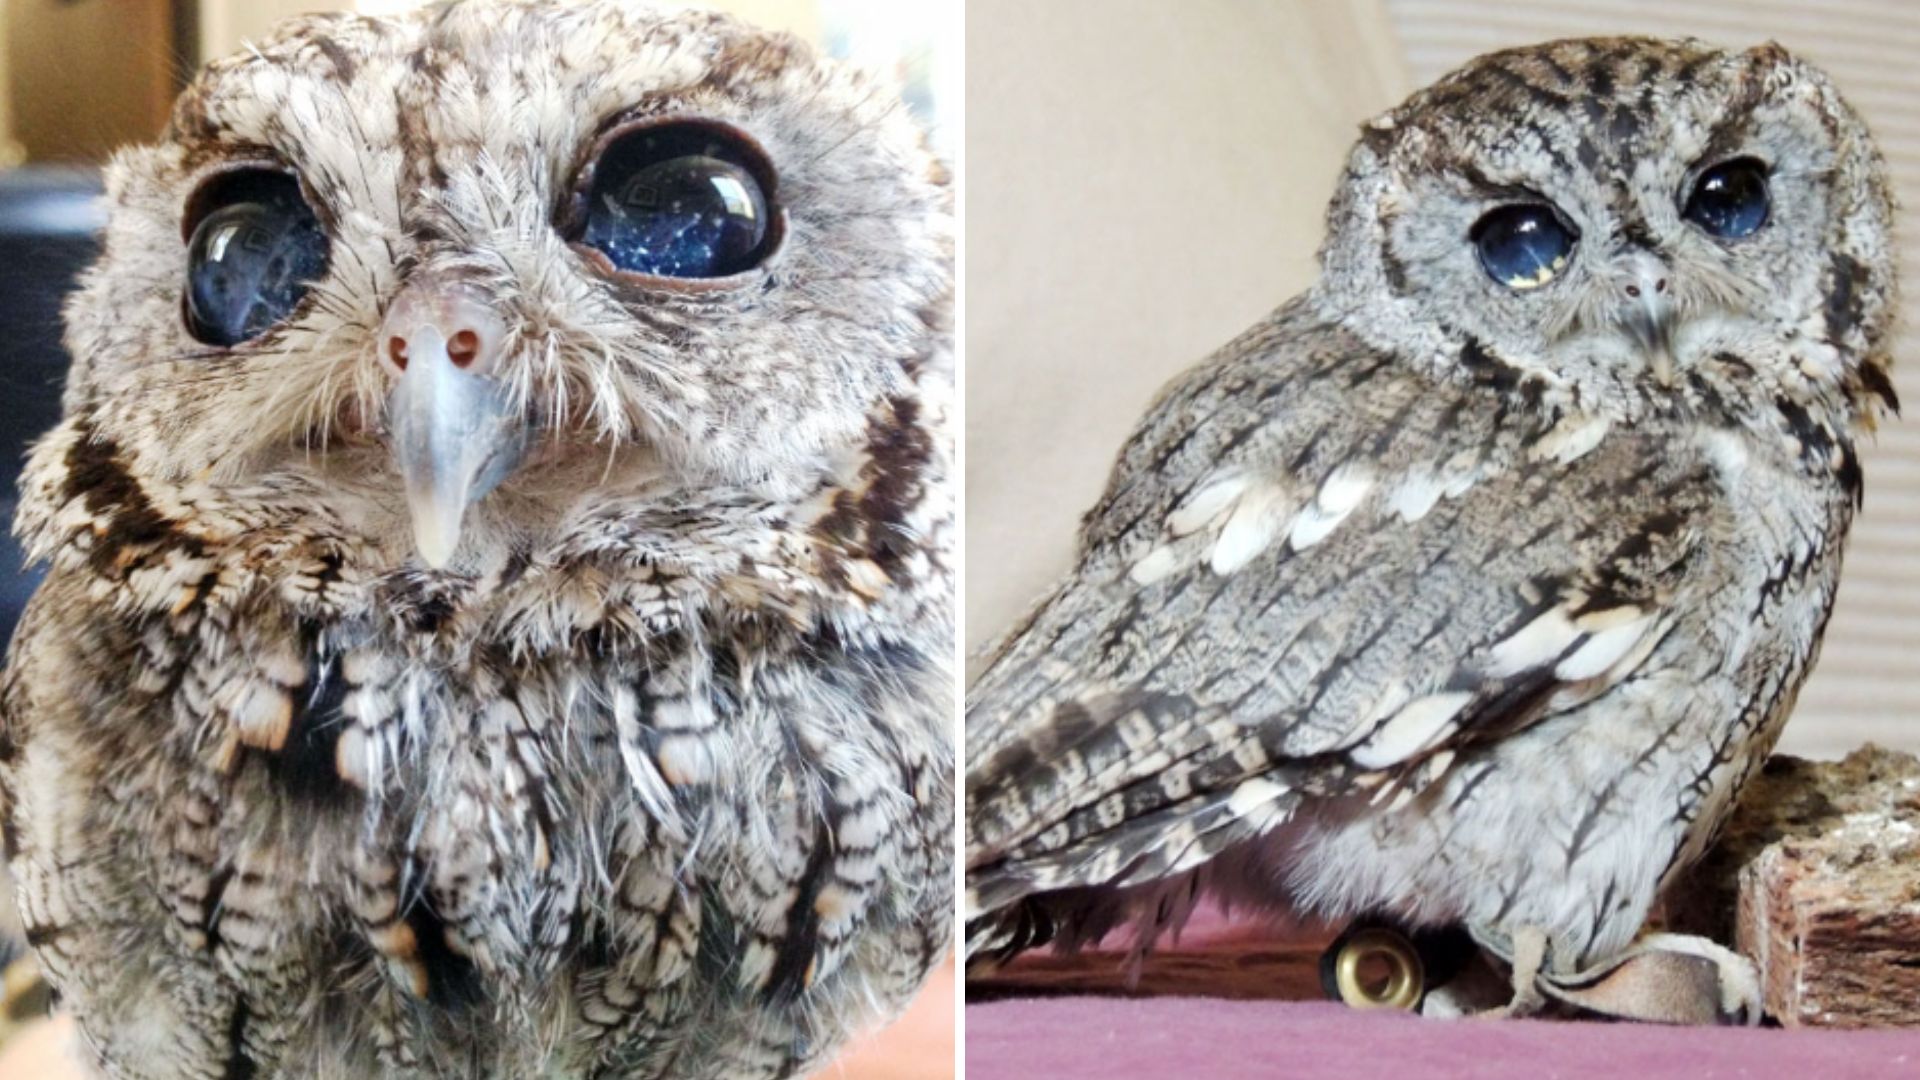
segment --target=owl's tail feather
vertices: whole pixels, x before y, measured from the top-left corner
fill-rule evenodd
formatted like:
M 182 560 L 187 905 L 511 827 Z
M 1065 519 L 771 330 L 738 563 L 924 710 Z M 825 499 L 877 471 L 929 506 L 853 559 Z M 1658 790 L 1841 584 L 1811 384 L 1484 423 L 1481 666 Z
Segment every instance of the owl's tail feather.
M 1046 855 L 1000 861 L 971 871 L 968 882 L 967 960 L 998 960 L 1046 943 L 1069 951 L 1128 922 L 1139 924 L 1141 950 L 1167 931 L 1178 933 L 1200 892 L 1208 887 L 1218 858 L 1230 849 L 1258 838 L 1285 823 L 1299 806 L 1299 794 L 1264 780 L 1259 787 L 1198 795 Z

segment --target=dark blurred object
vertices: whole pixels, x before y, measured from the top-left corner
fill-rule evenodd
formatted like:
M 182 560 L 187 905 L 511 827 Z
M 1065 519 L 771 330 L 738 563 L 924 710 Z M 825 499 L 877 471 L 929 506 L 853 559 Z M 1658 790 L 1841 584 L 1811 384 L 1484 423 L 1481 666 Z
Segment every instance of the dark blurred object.
M 196 3 L 167 0 L 7 0 L 0 8 L 5 23 L 6 95 L 11 107 L 11 135 L 30 163 L 98 163 L 120 145 L 151 141 L 166 123 L 174 97 L 194 64 Z
M 17 502 L 17 484 L 27 446 L 59 420 L 60 396 L 68 360 L 61 343 L 60 305 L 80 269 L 93 258 L 104 217 L 99 176 L 96 170 L 32 167 L 0 172 L 0 517 L 10 526 Z M 40 574 L 26 572 L 19 547 L 9 532 L 0 546 L 0 641 L 7 639 Z

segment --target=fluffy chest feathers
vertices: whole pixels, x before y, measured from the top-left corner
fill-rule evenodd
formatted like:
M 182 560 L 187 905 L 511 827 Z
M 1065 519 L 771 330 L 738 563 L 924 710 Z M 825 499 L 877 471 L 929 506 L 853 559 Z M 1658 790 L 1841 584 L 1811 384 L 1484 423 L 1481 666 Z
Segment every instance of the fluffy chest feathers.
M 554 543 L 438 573 L 392 564 L 313 491 L 290 476 L 263 499 L 140 482 L 114 450 L 74 423 L 41 444 L 29 482 L 28 531 L 55 566 L 22 631 L 5 693 L 12 842 L 36 939 L 56 976 L 88 1009 L 114 1062 L 132 1061 L 152 1034 L 156 1077 L 237 1057 L 296 1076 L 444 1065 L 479 1055 L 498 1076 L 699 1054 L 698 1075 L 784 1075 L 834 1044 L 821 1003 L 844 994 L 898 1001 L 945 948 L 950 768 L 942 500 L 928 443 L 860 455 L 803 503 L 710 499 L 698 506 L 615 500 L 579 514 Z M 126 948 L 153 957 L 166 977 L 120 987 L 105 951 Z M 557 1026 L 572 1033 L 565 1048 L 546 1047 L 527 1033 Z M 707 1041 L 745 1026 L 759 1035 L 720 1050 Z

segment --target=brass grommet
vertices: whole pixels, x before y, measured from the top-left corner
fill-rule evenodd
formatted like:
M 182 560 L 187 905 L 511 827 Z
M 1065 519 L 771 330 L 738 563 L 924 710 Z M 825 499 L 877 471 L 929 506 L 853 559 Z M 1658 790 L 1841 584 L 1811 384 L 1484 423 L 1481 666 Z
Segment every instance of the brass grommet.
M 1417 1007 L 1424 992 L 1424 966 L 1417 952 L 1406 937 L 1385 928 L 1375 927 L 1358 931 L 1343 943 L 1336 958 L 1335 979 L 1341 1000 L 1350 1007 L 1362 1009 L 1389 1008 L 1411 1011 Z M 1362 978 L 1362 965 L 1375 958 L 1386 961 L 1387 979 L 1384 985 L 1370 988 Z

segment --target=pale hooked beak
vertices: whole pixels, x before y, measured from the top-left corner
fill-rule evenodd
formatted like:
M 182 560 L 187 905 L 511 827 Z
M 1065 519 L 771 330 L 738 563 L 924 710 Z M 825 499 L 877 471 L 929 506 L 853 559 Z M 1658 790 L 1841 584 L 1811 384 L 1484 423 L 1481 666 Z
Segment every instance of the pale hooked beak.
M 507 329 L 480 292 L 457 282 L 431 279 L 408 284 L 390 305 L 378 338 L 382 364 L 397 380 L 387 402 L 387 425 L 393 453 L 403 479 L 418 553 L 427 566 L 446 567 L 457 548 L 466 509 L 496 487 L 523 460 L 528 442 L 528 424 L 499 373 Z
M 1661 386 L 1671 388 L 1674 383 L 1675 362 L 1672 339 L 1675 311 L 1666 267 L 1656 256 L 1643 251 L 1634 253 L 1622 261 L 1619 277 L 1622 294 L 1618 310 L 1620 321 L 1645 354 L 1649 368 Z

